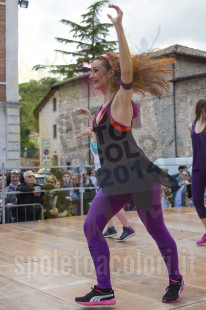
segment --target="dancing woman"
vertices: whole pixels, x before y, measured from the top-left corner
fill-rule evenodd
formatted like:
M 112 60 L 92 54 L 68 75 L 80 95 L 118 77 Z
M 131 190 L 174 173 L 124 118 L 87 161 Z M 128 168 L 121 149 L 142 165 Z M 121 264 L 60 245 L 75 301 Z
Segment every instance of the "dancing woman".
M 170 72 L 168 66 L 173 63 L 174 59 L 167 57 L 154 58 L 152 53 L 145 55 L 137 55 L 131 58 L 129 50 L 122 25 L 123 12 L 117 5 L 109 5 L 109 8 L 114 8 L 117 13 L 117 17 L 108 16 L 114 25 L 116 30 L 119 46 L 119 55 L 110 52 L 96 58 L 92 64 L 90 78 L 93 82 L 94 88 L 102 91 L 104 101 L 97 113 L 92 128 L 88 128 L 76 136 L 79 138 L 89 134 L 93 139 L 97 138 L 98 151 L 100 159 L 101 167 L 98 171 L 98 175 L 100 183 L 100 188 L 91 205 L 84 226 L 84 231 L 96 271 L 97 283 L 90 293 L 82 297 L 76 297 L 75 302 L 85 305 L 111 305 L 116 303 L 110 279 L 110 270 L 109 263 L 110 255 L 108 245 L 103 235 L 103 229 L 111 218 L 119 212 L 126 202 L 136 205 L 139 216 L 146 228 L 157 244 L 167 267 L 169 276 L 169 285 L 165 294 L 162 299 L 163 302 L 174 302 L 179 300 L 179 294 L 184 288 L 184 283 L 178 267 L 178 257 L 176 244 L 167 229 L 164 223 L 160 199 L 160 184 L 168 185 L 169 176 L 153 164 L 149 160 L 135 142 L 131 130 L 131 122 L 135 112 L 135 104 L 131 101 L 133 92 L 139 92 L 143 94 L 147 92 L 160 97 L 163 91 L 169 89 L 164 76 Z
M 204 198 L 205 197 L 206 181 L 206 99 L 200 99 L 196 104 L 195 115 L 196 113 L 195 121 L 191 124 L 189 126 L 191 133 L 193 153 L 192 176 L 192 180 L 191 185 L 193 202 L 199 217 L 201 220 L 206 230 L 206 210 Z M 199 241 L 196 242 L 197 245 L 206 245 L 206 232 Z

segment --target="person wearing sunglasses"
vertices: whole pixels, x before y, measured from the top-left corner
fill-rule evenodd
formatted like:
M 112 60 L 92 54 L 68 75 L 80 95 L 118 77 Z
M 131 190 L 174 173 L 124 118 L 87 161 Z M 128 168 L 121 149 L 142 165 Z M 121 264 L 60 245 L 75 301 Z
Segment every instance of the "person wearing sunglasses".
M 179 186 L 180 186 L 179 190 L 175 192 L 174 197 L 174 205 L 175 207 L 179 207 L 186 206 L 186 198 L 187 196 L 190 200 L 192 196 L 191 193 L 191 181 L 190 172 L 185 170 L 183 170 L 183 171 L 181 174 L 181 179 L 179 182 Z
M 43 192 L 41 192 L 41 187 L 36 181 L 33 171 L 29 170 L 28 171 L 24 172 L 23 176 L 24 178 L 24 182 L 18 185 L 15 191 L 22 192 L 17 194 L 17 204 L 34 204 L 31 206 L 29 205 L 25 207 L 23 206 L 17 207 L 17 214 L 16 221 L 21 222 L 28 221 L 39 220 L 40 216 L 41 209 L 39 206 L 35 206 L 36 202 L 37 203 L 42 205 Z

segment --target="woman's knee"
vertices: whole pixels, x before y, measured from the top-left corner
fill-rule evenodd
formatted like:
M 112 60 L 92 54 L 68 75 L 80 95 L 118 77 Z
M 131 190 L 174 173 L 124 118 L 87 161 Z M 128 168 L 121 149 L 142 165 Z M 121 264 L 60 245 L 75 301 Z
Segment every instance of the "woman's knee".
M 102 225 L 98 225 L 97 222 L 92 220 L 87 217 L 84 223 L 83 228 L 85 236 L 88 242 L 95 241 L 102 239 L 103 235 L 103 229 Z
M 92 221 L 87 217 L 84 223 L 83 227 L 84 233 L 86 237 L 87 238 L 90 233 L 93 229 L 92 227 L 93 227 Z

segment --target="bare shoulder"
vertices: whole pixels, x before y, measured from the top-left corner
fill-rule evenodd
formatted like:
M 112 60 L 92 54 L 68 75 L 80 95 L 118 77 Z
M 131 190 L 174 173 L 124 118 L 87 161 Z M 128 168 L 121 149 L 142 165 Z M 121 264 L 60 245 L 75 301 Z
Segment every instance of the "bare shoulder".
M 188 126 L 188 128 L 190 131 L 191 133 L 192 129 L 192 124 L 191 122 Z

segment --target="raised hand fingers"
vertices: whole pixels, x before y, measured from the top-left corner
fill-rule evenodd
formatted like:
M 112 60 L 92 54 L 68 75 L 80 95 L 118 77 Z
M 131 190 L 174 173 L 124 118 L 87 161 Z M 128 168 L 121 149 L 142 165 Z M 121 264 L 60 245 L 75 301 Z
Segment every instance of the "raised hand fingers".
M 114 18 L 109 14 L 107 14 L 107 15 L 112 22 L 113 23 L 115 24 L 117 22 L 122 21 L 123 12 L 122 11 L 118 6 L 111 4 L 107 6 L 110 8 L 114 8 L 115 9 L 117 13 L 117 16 L 118 17 Z
M 88 127 L 88 128 L 81 132 L 74 137 L 79 138 L 86 136 L 91 136 L 91 133 L 92 131 L 90 127 Z

